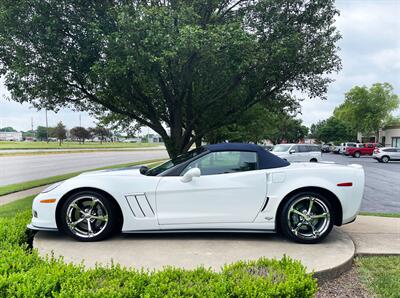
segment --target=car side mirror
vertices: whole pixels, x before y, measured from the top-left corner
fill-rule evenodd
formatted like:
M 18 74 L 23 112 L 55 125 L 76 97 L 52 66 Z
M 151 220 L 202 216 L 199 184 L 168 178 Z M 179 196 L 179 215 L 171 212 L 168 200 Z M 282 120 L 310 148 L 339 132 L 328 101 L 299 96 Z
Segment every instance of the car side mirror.
M 291 154 L 295 153 L 296 152 L 295 149 L 292 149 L 288 152 Z
M 143 175 L 145 175 L 149 169 L 147 166 L 141 166 L 139 170 L 139 172 Z
M 182 182 L 186 183 L 192 181 L 193 178 L 196 177 L 200 177 L 201 173 L 200 169 L 198 168 L 192 168 L 184 174 L 184 175 L 181 179 Z

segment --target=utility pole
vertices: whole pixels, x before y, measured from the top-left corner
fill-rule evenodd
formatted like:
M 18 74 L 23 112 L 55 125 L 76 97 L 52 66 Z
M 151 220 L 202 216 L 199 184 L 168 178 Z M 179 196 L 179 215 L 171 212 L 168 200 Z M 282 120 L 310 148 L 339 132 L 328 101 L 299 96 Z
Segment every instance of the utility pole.
M 49 142 L 49 135 L 48 122 L 47 109 L 45 109 L 46 125 L 46 141 Z
M 79 114 L 79 126 L 82 127 L 81 118 L 81 114 Z
M 31 117 L 31 130 L 33 133 L 33 117 Z

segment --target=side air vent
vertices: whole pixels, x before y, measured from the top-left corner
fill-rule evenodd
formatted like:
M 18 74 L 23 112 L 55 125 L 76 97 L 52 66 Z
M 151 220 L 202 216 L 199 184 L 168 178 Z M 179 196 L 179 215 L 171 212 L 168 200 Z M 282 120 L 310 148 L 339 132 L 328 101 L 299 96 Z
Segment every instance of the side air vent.
M 265 201 L 262 208 L 260 212 L 263 212 L 265 210 L 269 200 L 269 197 L 266 197 Z
M 155 214 L 152 207 L 149 202 L 145 194 L 134 194 L 136 195 L 132 195 L 126 196 L 127 201 L 134 216 L 138 218 L 153 217 L 155 216 Z

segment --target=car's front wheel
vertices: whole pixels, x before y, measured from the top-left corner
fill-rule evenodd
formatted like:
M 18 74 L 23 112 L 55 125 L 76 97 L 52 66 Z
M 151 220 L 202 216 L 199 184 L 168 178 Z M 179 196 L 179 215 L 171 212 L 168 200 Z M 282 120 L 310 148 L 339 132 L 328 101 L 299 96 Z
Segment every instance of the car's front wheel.
M 354 155 L 355 158 L 359 158 L 361 155 L 361 153 L 359 152 L 355 152 Z
M 333 211 L 331 204 L 326 198 L 319 194 L 314 192 L 301 192 L 288 199 L 283 207 L 280 217 L 280 229 L 286 237 L 297 242 L 310 244 L 320 242 L 329 234 L 333 227 L 332 213 Z
M 98 241 L 110 237 L 116 230 L 118 226 L 118 218 L 115 206 L 113 204 L 110 200 L 99 193 L 90 191 L 83 191 L 75 194 L 69 197 L 63 204 L 60 211 L 58 221 L 61 231 L 80 241 Z

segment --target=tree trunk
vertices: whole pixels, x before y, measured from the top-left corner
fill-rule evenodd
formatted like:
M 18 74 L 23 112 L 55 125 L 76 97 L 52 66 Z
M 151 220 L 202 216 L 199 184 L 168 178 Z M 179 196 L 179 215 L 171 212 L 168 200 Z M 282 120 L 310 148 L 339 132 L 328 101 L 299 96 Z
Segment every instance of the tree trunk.
M 200 148 L 202 144 L 202 138 L 200 137 L 201 138 L 196 138 L 195 142 L 196 148 Z

